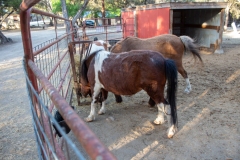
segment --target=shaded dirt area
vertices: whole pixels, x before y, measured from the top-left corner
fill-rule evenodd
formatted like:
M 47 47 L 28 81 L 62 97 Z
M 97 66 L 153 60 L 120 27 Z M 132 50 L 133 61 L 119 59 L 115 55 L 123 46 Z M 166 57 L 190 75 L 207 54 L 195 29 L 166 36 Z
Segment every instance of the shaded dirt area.
M 240 109 L 239 111 L 240 99 L 239 95 L 240 89 L 240 36 L 236 36 L 230 32 L 224 34 L 223 48 L 225 53 L 221 55 L 202 53 L 202 56 L 205 66 L 195 65 L 191 55 L 184 56 L 184 65 L 189 75 L 193 90 L 189 95 L 183 93 L 185 82 L 181 76 L 179 76 L 178 103 L 179 132 L 171 139 L 167 139 L 166 133 L 167 129 L 167 124 L 159 125 L 153 125 L 152 121 L 156 118 L 157 108 L 149 108 L 147 103 L 148 97 L 143 91 L 131 97 L 123 97 L 123 104 L 116 104 L 113 95 L 110 93 L 107 103 L 107 113 L 97 117 L 96 121 L 88 124 L 90 128 L 94 131 L 99 138 L 113 153 L 120 160 L 127 159 L 165 159 L 169 160 L 178 159 L 224 159 L 231 158 L 235 160 L 240 159 Z M 22 63 L 23 51 L 20 33 L 14 32 L 9 37 L 13 39 L 13 43 L 0 46 L 0 88 L 1 92 L 0 97 L 0 159 L 31 159 L 38 159 L 37 150 L 33 128 L 31 114 L 27 95 Z M 90 98 L 82 99 L 83 106 L 77 106 L 77 111 L 81 118 L 88 116 L 90 109 Z M 44 39 L 46 35 L 40 32 L 36 35 L 38 42 L 43 42 L 39 35 L 43 35 Z M 69 136 L 73 137 L 72 131 Z
M 195 64 L 191 55 L 184 56 L 184 66 L 188 73 L 193 91 L 189 94 L 182 93 L 185 87 L 185 81 L 179 74 L 179 84 L 177 96 L 178 118 L 178 131 L 172 139 L 167 139 L 166 133 L 167 129 L 167 123 L 160 125 L 155 125 L 151 122 L 156 118 L 157 112 L 157 108 L 148 108 L 148 96 L 142 91 L 135 95 L 130 97 L 123 97 L 123 103 L 117 104 L 112 94 L 109 94 L 106 106 L 107 111 L 105 115 L 98 115 L 95 121 L 87 124 L 94 131 L 99 138 L 113 153 L 119 159 L 149 159 L 153 160 L 162 159 L 166 159 L 170 160 L 175 159 L 240 159 L 240 120 L 239 122 L 240 112 L 239 108 L 240 102 L 240 66 L 239 62 L 240 58 L 240 36 L 236 36 L 232 33 L 224 33 L 223 46 L 225 54 L 219 55 L 202 52 L 204 67 L 197 63 Z M 90 98 L 82 99 L 82 105 L 77 107 L 77 111 L 82 118 L 87 117 L 90 112 Z M 76 107 L 76 98 L 73 103 Z

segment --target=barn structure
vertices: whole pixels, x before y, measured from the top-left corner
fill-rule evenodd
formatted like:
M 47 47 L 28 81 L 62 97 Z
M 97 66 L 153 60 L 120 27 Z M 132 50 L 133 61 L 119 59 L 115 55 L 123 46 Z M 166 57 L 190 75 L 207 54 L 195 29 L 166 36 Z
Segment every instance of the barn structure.
M 140 38 L 147 38 L 155 36 L 162 34 L 174 34 L 178 36 L 183 35 L 187 35 L 195 39 L 200 46 L 211 49 L 216 53 L 223 53 L 222 46 L 221 47 L 222 41 L 223 28 L 224 24 L 225 10 L 227 3 L 223 2 L 193 2 L 189 3 L 179 2 L 169 2 L 167 3 L 163 3 L 139 6 L 123 9 L 122 10 L 121 14 L 123 21 L 124 33 L 124 37 L 131 36 L 136 36 Z

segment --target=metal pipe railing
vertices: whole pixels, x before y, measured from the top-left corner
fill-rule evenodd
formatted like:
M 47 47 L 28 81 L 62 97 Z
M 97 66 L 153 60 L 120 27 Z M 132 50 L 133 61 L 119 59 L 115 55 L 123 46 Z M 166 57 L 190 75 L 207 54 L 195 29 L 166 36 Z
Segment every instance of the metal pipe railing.
M 72 131 L 76 137 L 88 154 L 91 159 L 115 160 L 116 159 L 112 154 L 100 141 L 96 136 L 89 128 L 85 123 L 69 105 L 65 100 L 51 84 L 48 80 L 41 72 L 34 63 L 33 61 L 29 60 L 28 63 L 29 66 L 40 83 L 43 87 L 46 92 L 66 122 L 72 130 Z

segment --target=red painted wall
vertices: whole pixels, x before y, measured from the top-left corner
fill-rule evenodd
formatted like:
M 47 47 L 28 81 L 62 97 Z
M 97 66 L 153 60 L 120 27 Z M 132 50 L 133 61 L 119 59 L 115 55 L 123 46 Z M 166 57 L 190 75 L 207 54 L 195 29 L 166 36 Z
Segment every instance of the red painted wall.
M 127 12 L 122 12 L 121 17 L 122 17 L 124 26 L 123 33 L 124 38 L 128 36 L 134 36 L 134 18 L 133 11 L 129 11 Z
M 162 34 L 167 34 L 169 33 L 170 25 L 170 8 L 152 8 L 154 9 L 138 10 L 136 11 L 137 17 L 137 37 L 142 38 L 147 38 L 155 36 Z M 129 30 L 133 30 L 134 31 L 134 25 L 130 25 L 130 24 L 134 24 L 133 10 L 128 12 L 122 12 L 122 16 L 123 20 L 126 25 L 125 30 L 127 31 L 124 33 L 124 37 L 129 36 L 131 36 Z M 130 23 L 130 19 L 132 19 L 132 20 Z M 133 31 L 133 34 L 134 36 L 134 32 Z
M 143 10 L 137 11 L 138 23 L 138 37 L 141 38 L 147 38 L 155 36 L 162 34 L 166 34 L 169 33 L 170 25 L 170 8 L 161 8 L 157 9 Z

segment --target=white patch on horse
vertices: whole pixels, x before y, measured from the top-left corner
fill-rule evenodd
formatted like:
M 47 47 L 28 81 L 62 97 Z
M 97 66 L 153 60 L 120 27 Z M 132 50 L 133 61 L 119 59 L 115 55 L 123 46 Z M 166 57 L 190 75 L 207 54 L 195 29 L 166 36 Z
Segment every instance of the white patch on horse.
M 103 62 L 107 57 L 108 59 L 108 55 L 111 53 L 107 51 L 99 51 L 95 57 L 94 72 L 95 70 L 95 82 L 93 96 L 94 97 L 98 95 L 95 95 L 95 92 L 99 92 L 97 91 L 100 90 L 101 88 L 105 88 L 104 87 L 100 82 L 98 74 L 99 71 L 102 72 L 102 66 Z
M 96 41 L 99 42 L 103 45 L 105 42 L 106 41 L 100 40 Z
M 187 78 L 185 79 L 186 83 L 186 87 L 184 92 L 188 94 L 190 93 L 192 89 L 191 90 L 191 85 L 189 79 L 190 78 Z
M 103 46 L 99 46 L 93 43 L 91 48 L 90 55 L 95 52 L 101 50 L 105 50 L 104 46 L 102 45 Z
M 101 109 L 99 110 L 98 114 L 101 115 L 105 113 L 106 112 L 105 105 L 105 99 L 102 103 Z
M 150 58 L 150 60 L 154 63 L 155 62 L 153 58 Z
M 171 109 L 170 105 L 165 105 L 165 108 L 164 106 L 163 111 L 167 117 L 168 126 L 169 128 L 168 127 L 167 134 L 168 138 L 172 138 L 175 133 L 176 133 L 177 129 L 172 123 Z
M 163 124 L 165 120 L 164 119 L 164 104 L 162 103 L 158 104 L 157 103 L 158 111 L 158 115 L 156 119 L 154 121 L 155 124 Z
M 85 120 L 89 122 L 95 120 L 96 110 L 96 99 L 99 94 L 101 90 L 101 88 L 105 88 L 104 87 L 101 83 L 98 77 L 98 73 L 100 70 L 100 72 L 102 71 L 102 67 L 103 61 L 107 58 L 110 53 L 111 52 L 105 51 L 98 51 L 100 52 L 96 53 L 94 67 L 95 77 L 95 81 L 93 93 L 92 98 L 93 98 L 91 104 L 91 109 L 90 114 Z M 102 103 L 102 107 L 99 112 L 103 114 L 105 111 L 105 102 Z

